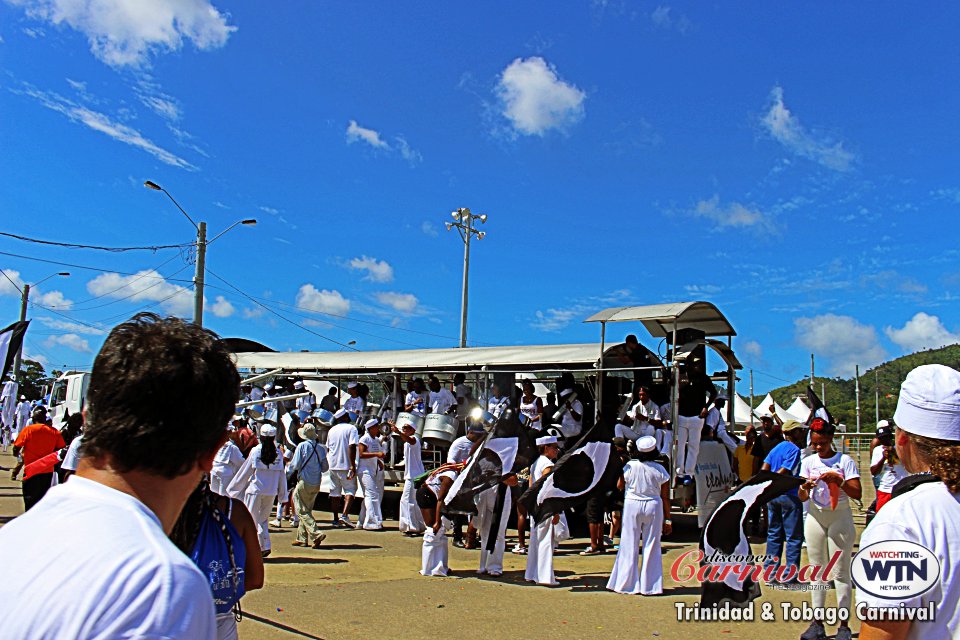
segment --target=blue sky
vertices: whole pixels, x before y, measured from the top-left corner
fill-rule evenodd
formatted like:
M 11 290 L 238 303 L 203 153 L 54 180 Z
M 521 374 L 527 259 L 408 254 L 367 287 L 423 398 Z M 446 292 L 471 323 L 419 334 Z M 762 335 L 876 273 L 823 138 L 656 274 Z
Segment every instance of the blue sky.
M 241 218 L 257 217 L 257 227 L 233 229 L 209 247 L 206 324 L 223 335 L 250 337 L 278 349 L 327 350 L 355 339 L 360 350 L 457 345 L 463 243 L 442 225 L 457 206 L 488 214 L 487 237 L 472 247 L 469 343 L 473 345 L 595 342 L 598 329 L 580 321 L 606 306 L 700 299 L 717 303 L 740 333 L 734 345 L 762 391 L 803 376 L 815 351 L 820 374 L 843 375 L 913 350 L 959 341 L 960 268 L 954 228 L 959 206 L 957 7 L 948 3 L 916 9 L 894 2 L 807 6 L 779 3 L 584 2 L 557 3 L 227 3 L 216 0 L 103 0 L 0 0 L 0 196 L 6 233 L 64 242 L 122 247 L 190 243 L 195 231 L 164 195 L 141 186 L 148 178 L 164 186 L 213 235 Z M 190 315 L 192 264 L 180 249 L 118 253 L 44 246 L 0 236 L 0 267 L 19 287 L 65 268 L 73 275 L 40 284 L 26 351 L 51 367 L 89 365 L 106 329 L 142 308 Z M 14 321 L 20 294 L 4 277 L 0 282 L 0 313 Z M 92 268 L 66 268 L 39 259 Z

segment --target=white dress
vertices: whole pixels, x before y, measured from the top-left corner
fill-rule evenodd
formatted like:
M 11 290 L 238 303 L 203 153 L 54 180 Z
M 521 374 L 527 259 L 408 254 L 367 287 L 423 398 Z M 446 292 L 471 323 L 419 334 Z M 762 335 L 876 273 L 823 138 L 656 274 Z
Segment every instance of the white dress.
M 553 517 L 547 517 L 533 526 L 530 531 L 527 560 L 525 575 L 525 580 L 548 586 L 555 586 L 559 584 L 555 578 L 553 567 L 554 539 L 554 530 Z M 539 480 L 546 468 L 551 467 L 556 463 L 545 456 L 540 456 L 531 467 L 531 484 Z
M 271 548 L 268 523 L 274 501 L 281 504 L 286 502 L 288 490 L 282 454 L 278 449 L 277 459 L 270 465 L 265 465 L 260 459 L 261 443 L 252 448 L 248 457 L 227 488 L 227 493 L 230 497 L 242 500 L 250 513 L 255 523 L 260 544 L 262 550 L 268 550 Z
M 662 593 L 662 561 L 660 544 L 663 524 L 663 505 L 660 497 L 661 485 L 670 479 L 666 471 L 659 463 L 631 460 L 624 466 L 625 495 L 620 544 L 613 569 L 606 588 L 619 593 L 653 595 Z M 643 547 L 642 562 L 640 566 L 639 548 L 642 540 Z
M 420 510 L 416 502 L 416 490 L 414 486 L 414 479 L 425 472 L 421 455 L 421 443 L 419 437 L 414 435 L 415 444 L 404 443 L 404 486 L 400 504 L 399 531 L 406 533 L 423 533 L 426 527 Z
M 448 548 L 446 532 L 453 524 L 445 518 L 441 518 L 441 526 L 436 533 L 431 526 L 424 531 L 421 561 L 421 575 L 443 577 L 447 576 L 449 571 L 448 562 Z M 451 470 L 442 472 L 433 476 L 426 481 L 426 486 L 436 494 L 440 491 L 441 478 L 445 477 L 455 480 L 457 473 Z
M 360 516 L 359 524 L 366 530 L 382 530 L 381 493 L 381 487 L 383 472 L 378 458 L 360 458 L 358 462 L 358 477 L 364 492 L 363 503 L 363 510 Z M 359 438 L 359 444 L 365 446 L 367 452 L 376 453 L 382 452 L 383 448 L 379 439 L 372 437 L 368 432 Z

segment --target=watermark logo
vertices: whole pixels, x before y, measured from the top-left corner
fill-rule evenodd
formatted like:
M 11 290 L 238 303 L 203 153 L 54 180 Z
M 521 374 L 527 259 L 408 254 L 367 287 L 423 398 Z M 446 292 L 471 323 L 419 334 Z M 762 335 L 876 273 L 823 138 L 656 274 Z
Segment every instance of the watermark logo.
M 851 570 L 852 578 L 857 588 L 873 596 L 886 599 L 897 600 L 909 599 L 925 593 L 938 583 L 941 571 L 939 560 L 931 551 L 922 545 L 913 542 L 898 540 L 888 540 L 869 545 L 860 550 L 853 559 Z

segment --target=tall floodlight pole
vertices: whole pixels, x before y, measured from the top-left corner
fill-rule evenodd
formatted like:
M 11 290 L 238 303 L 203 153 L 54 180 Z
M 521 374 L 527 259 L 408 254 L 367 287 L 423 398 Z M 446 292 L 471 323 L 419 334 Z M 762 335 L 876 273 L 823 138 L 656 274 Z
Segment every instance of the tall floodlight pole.
M 878 367 L 875 371 L 875 420 L 878 424 L 880 419 L 879 415 L 879 401 L 880 397 L 879 386 L 879 378 Z
M 195 228 L 197 233 L 195 245 L 197 254 L 196 258 L 194 282 L 194 306 L 193 323 L 199 326 L 203 326 L 203 312 L 205 263 L 206 251 L 209 244 L 239 224 L 250 226 L 256 225 L 257 221 L 253 219 L 238 220 L 208 241 L 207 236 L 207 225 L 205 221 L 195 222 L 172 196 L 169 192 L 154 182 L 149 180 L 144 182 L 144 186 L 150 189 L 163 192 Z
M 860 390 L 859 365 L 855 365 L 855 386 L 856 408 L 856 428 L 858 435 L 861 431 Z
M 476 236 L 478 240 L 484 238 L 486 234 L 482 231 L 477 231 L 474 225 L 475 220 L 485 223 L 487 219 L 487 214 L 473 214 L 469 208 L 459 208 L 451 213 L 454 222 L 447 222 L 446 227 L 448 231 L 456 228 L 464 243 L 464 261 L 462 285 L 461 314 L 461 322 L 459 347 L 464 348 L 467 344 L 467 326 L 470 244 L 472 236 Z

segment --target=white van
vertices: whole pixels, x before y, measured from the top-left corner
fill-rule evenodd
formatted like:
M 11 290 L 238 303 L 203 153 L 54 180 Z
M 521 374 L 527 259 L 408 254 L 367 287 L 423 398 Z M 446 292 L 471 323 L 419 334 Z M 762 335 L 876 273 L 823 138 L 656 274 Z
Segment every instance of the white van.
M 69 371 L 64 373 L 54 382 L 50 394 L 48 413 L 52 421 L 52 426 L 57 429 L 65 427 L 65 416 L 82 412 L 85 404 L 85 398 L 90 379 L 90 373 L 86 372 Z

